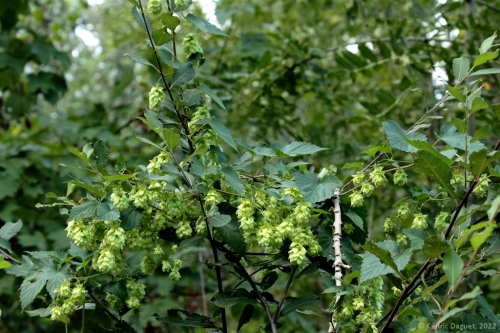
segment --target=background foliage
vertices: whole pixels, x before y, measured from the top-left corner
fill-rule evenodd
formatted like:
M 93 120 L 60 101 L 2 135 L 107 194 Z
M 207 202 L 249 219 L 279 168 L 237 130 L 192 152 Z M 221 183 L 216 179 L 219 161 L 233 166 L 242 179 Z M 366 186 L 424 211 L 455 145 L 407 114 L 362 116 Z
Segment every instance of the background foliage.
M 446 94 L 444 84 L 452 84 L 455 79 L 452 60 L 463 55 L 473 58 L 484 39 L 492 35 L 500 12 L 500 1 L 420 1 L 404 2 L 380 1 L 373 3 L 362 1 L 221 1 L 216 3 L 215 20 L 232 38 L 199 34 L 207 62 L 197 71 L 197 80 L 208 83 L 226 105 L 227 113 L 212 102 L 213 112 L 239 137 L 254 146 L 260 143 L 306 141 L 330 149 L 306 157 L 316 167 L 333 164 L 340 167 L 349 162 L 370 161 L 372 157 L 362 152 L 385 139 L 382 122 L 391 118 L 407 129 Z M 22 220 L 25 226 L 12 242 L 13 252 L 69 248 L 64 229 L 66 218 L 55 208 L 36 209 L 36 203 L 53 203 L 44 196 L 49 192 L 65 195 L 67 181 L 74 179 L 90 183 L 91 175 L 77 168 L 62 168 L 60 164 L 81 166 L 68 147 L 82 148 L 87 142 L 103 141 L 110 151 L 109 160 L 116 161 L 121 150 L 128 165 L 145 164 L 153 157 L 153 149 L 135 138 L 135 133 L 150 138 L 151 132 L 135 118 L 143 114 L 148 92 L 157 79 L 150 67 L 137 65 L 122 55 L 131 51 L 153 61 L 152 55 L 144 44 L 142 30 L 130 14 L 130 6 L 116 1 L 90 5 L 85 1 L 4 1 L 0 2 L 0 127 L 0 218 L 2 222 Z M 131 319 L 138 330 L 154 331 L 159 324 L 149 316 L 159 308 L 177 307 L 201 312 L 198 269 L 194 266 L 182 272 L 183 278 L 174 285 L 159 274 L 147 277 L 148 295 L 141 313 Z M 52 331 L 56 323 L 33 320 L 20 312 L 17 291 L 20 281 L 0 271 L 2 306 L 2 325 L 11 332 Z M 410 187 L 379 189 L 367 200 L 369 236 L 374 241 L 383 241 L 382 225 L 392 205 L 410 192 Z M 469 131 L 490 125 L 493 135 L 482 141 L 488 147 L 493 147 L 500 133 L 498 111 L 494 108 L 476 115 Z M 449 103 L 436 110 L 441 117 L 427 131 L 431 140 L 442 125 L 464 116 L 463 104 Z M 483 279 L 477 275 L 471 277 L 470 283 L 479 285 L 494 308 L 500 285 L 496 275 Z M 483 98 L 498 103 L 498 76 L 485 77 Z M 312 332 L 327 328 L 313 325 L 302 315 L 293 315 L 288 324 L 289 330 L 296 328 Z M 293 290 L 299 295 L 315 284 L 320 292 L 324 287 L 317 278 L 307 278 Z M 236 306 L 229 311 L 236 321 L 243 308 Z M 70 197 L 76 201 L 86 192 L 78 189 Z M 199 3 L 195 2 L 193 13 L 204 16 Z M 347 180 L 353 170 L 343 170 L 339 173 Z M 215 292 L 215 285 L 206 285 L 207 292 Z M 94 35 L 84 40 L 80 38 L 85 33 Z M 283 288 L 286 281 L 279 280 L 277 286 Z M 246 326 L 249 332 L 257 327 Z

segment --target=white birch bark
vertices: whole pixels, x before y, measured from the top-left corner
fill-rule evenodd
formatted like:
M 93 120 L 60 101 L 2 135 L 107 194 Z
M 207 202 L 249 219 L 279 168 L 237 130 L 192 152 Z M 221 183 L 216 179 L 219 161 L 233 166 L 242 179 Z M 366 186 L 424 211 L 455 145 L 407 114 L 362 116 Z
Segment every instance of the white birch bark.
M 333 247 L 335 254 L 335 258 L 333 266 L 335 270 L 335 282 L 336 286 L 340 287 L 342 278 L 342 268 L 348 269 L 352 268 L 342 262 L 341 242 L 342 232 L 342 225 L 340 203 L 340 190 L 337 188 L 334 193 L 334 215 L 335 219 L 334 224 Z M 335 319 L 332 311 L 332 316 L 330 321 L 330 325 L 328 333 L 332 333 L 335 332 Z M 336 296 L 335 306 L 339 300 L 341 296 Z

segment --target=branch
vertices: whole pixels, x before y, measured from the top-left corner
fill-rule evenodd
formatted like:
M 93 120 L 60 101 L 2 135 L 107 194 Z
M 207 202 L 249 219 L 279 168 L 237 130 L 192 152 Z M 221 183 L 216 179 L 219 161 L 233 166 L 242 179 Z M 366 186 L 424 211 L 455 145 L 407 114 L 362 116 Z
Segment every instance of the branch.
M 140 12 L 143 19 L 147 34 L 148 34 L 148 38 L 155 55 L 156 62 L 158 66 L 159 72 L 164 85 L 172 102 L 176 101 L 175 100 L 172 93 L 171 88 L 167 81 L 164 73 L 163 73 L 161 61 L 155 44 L 150 31 L 149 30 L 141 0 L 137 0 L 140 6 Z M 174 103 L 174 108 L 177 116 L 182 126 L 182 127 L 186 134 L 191 153 L 195 152 L 193 145 L 190 135 L 189 129 L 187 123 L 187 118 L 182 116 L 177 107 Z
M 22 265 L 22 262 L 11 256 L 4 251 L 0 249 L 0 253 L 2 254 L 5 259 L 12 261 L 17 264 L 20 265 Z
M 335 283 L 337 287 L 341 287 L 342 283 L 342 268 L 350 269 L 350 266 L 346 265 L 342 262 L 341 242 L 342 234 L 342 222 L 341 218 L 340 197 L 340 191 L 337 187 L 334 192 L 334 213 L 335 219 L 334 226 L 333 247 L 335 254 L 335 258 L 333 266 L 335 270 Z M 332 311 L 329 329 L 329 333 L 335 332 L 335 319 Z M 340 295 L 337 294 L 334 307 L 340 299 Z
M 263 306 L 265 310 L 271 326 L 272 333 L 277 333 L 276 323 L 271 313 L 270 308 L 267 302 L 263 297 L 257 286 L 249 274 L 244 267 L 233 253 L 221 245 L 219 248 L 222 252 L 226 253 L 226 258 L 239 268 L 244 275 L 244 279 L 248 282 L 255 293 L 258 297 L 261 305 Z
M 280 311 L 285 299 L 288 292 L 290 286 L 292 282 L 297 269 L 297 266 L 294 266 L 292 270 L 291 274 L 288 280 L 285 288 L 277 307 L 273 321 L 276 322 L 279 316 Z
M 89 294 L 96 302 L 104 311 L 106 313 L 113 319 L 116 321 L 120 321 L 120 319 L 114 315 L 111 311 L 107 309 L 104 305 L 92 292 L 88 291 Z
M 211 246 L 215 264 L 215 270 L 217 279 L 218 293 L 223 293 L 224 292 L 222 284 L 221 268 L 217 264 L 219 260 L 216 245 L 215 240 L 212 236 L 210 229 L 210 226 L 208 220 L 208 216 L 205 209 L 201 195 L 199 192 L 197 196 L 204 216 L 207 232 L 207 237 L 209 240 Z M 227 327 L 226 312 L 224 308 L 221 313 L 222 327 L 222 332 L 227 333 Z

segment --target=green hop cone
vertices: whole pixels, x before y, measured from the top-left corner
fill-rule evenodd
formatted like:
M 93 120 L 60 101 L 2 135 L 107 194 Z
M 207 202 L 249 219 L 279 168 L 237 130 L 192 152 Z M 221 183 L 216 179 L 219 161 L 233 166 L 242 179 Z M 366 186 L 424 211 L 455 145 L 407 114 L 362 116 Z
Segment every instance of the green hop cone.
M 188 5 L 189 4 L 189 0 L 176 0 L 175 3 L 176 8 L 182 8 Z
M 385 232 L 390 232 L 394 229 L 394 225 L 392 220 L 389 216 L 388 218 L 386 218 L 384 222 L 384 226 L 383 227 Z
M 386 181 L 387 183 L 387 179 L 385 176 L 385 171 L 383 171 L 383 167 L 381 166 L 375 166 L 373 170 L 370 175 L 372 182 L 373 183 L 375 187 L 379 187 L 385 185 Z
M 354 228 L 352 224 L 348 223 L 342 225 L 342 231 L 346 234 L 352 234 L 352 233 L 354 230 Z
M 351 201 L 351 206 L 354 207 L 359 207 L 363 205 L 363 200 L 364 200 L 363 196 L 360 191 L 355 191 L 350 195 Z
M 159 16 L 162 13 L 163 9 L 163 0 L 150 0 L 148 3 L 147 8 L 148 12 L 153 15 L 155 16 Z
M 403 169 L 399 169 L 395 172 L 394 177 L 394 184 L 398 185 L 399 186 L 403 186 L 407 181 L 407 175 L 404 171 Z
M 482 197 L 486 195 L 489 183 L 490 183 L 490 179 L 488 178 L 486 174 L 482 174 L 478 181 L 477 185 L 474 187 L 473 192 L 477 197 Z
M 156 110 L 160 108 L 161 104 L 165 98 L 165 93 L 164 95 L 163 90 L 158 84 L 151 88 L 151 89 L 149 93 L 149 108 L 152 110 Z
M 427 216 L 420 213 L 416 213 L 418 214 L 414 214 L 414 219 L 412 224 L 412 228 L 422 229 L 423 230 L 427 228 L 426 218 Z
M 197 37 L 197 33 L 188 33 L 184 38 L 182 42 L 182 48 L 187 57 L 191 56 L 192 54 L 199 53 L 203 53 L 203 49 L 201 47 L 199 42 L 196 37 Z
M 407 236 L 403 234 L 398 234 L 396 237 L 396 241 L 400 246 L 408 244 L 407 243 Z
M 462 186 L 465 186 L 466 178 L 465 180 L 464 172 L 459 170 L 454 170 L 452 174 L 452 179 L 450 180 L 450 184 L 454 185 L 455 184 Z
M 353 179 L 352 181 L 354 185 L 358 186 L 362 184 L 364 179 L 364 173 L 360 171 L 353 175 L 352 174 Z
M 410 210 L 408 206 L 408 202 L 402 202 L 397 208 L 397 217 L 404 219 L 410 214 Z
M 361 193 L 366 197 L 370 197 L 373 192 L 374 188 L 370 183 L 366 182 L 362 185 L 361 189 Z
M 449 213 L 445 212 L 441 212 L 435 219 L 434 228 L 440 232 L 446 230 L 448 226 L 448 224 L 446 221 L 449 216 Z

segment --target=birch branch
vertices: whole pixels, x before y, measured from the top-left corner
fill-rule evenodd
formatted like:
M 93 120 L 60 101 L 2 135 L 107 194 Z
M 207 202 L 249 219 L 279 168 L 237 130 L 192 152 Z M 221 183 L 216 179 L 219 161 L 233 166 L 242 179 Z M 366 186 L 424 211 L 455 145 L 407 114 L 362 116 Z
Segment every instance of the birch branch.
M 342 225 L 340 203 L 340 191 L 337 187 L 334 192 L 334 215 L 335 219 L 334 226 L 333 247 L 335 254 L 335 258 L 334 262 L 333 267 L 335 271 L 335 283 L 337 287 L 341 287 L 342 273 L 342 268 L 348 269 L 352 268 L 350 266 L 343 263 L 342 260 L 341 244 L 342 232 Z M 335 320 L 334 315 L 332 310 L 329 330 L 328 333 L 332 333 L 335 332 Z M 338 303 L 340 299 L 340 295 L 337 294 L 334 307 Z

